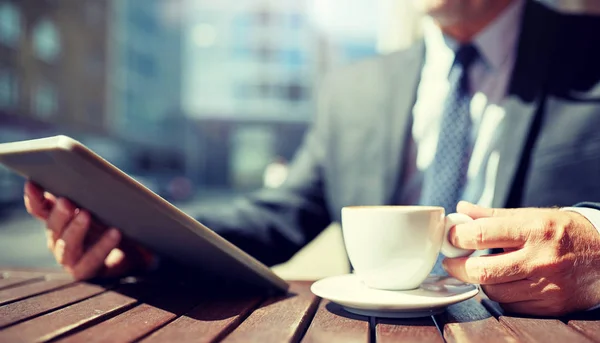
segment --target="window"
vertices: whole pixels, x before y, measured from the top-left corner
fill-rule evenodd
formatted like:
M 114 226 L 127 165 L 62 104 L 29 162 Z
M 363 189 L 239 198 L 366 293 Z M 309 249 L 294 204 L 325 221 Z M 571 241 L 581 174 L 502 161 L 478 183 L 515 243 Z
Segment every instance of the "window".
M 129 12 L 129 19 L 132 24 L 138 29 L 142 32 L 150 35 L 155 34 L 158 30 L 159 24 L 156 19 L 152 13 L 147 12 L 148 9 L 144 9 L 147 11 L 136 9 Z
M 156 63 L 153 56 L 137 51 L 131 48 L 128 53 L 128 61 L 130 70 L 134 71 L 139 75 L 149 78 L 153 78 L 156 73 Z
M 37 23 L 34 28 L 32 36 L 33 42 L 33 48 L 36 55 L 41 59 L 49 63 L 54 62 L 60 54 L 61 46 L 60 36 L 56 26 L 51 21 L 44 19 Z
M 265 46 L 260 46 L 257 51 L 259 59 L 263 62 L 269 62 L 273 61 L 277 53 L 275 50 L 269 47 Z
M 306 64 L 306 61 L 305 56 L 302 51 L 301 51 L 297 49 L 286 49 L 280 51 L 281 58 L 283 63 L 287 66 L 291 66 L 293 67 L 302 65 Z
M 305 22 L 305 18 L 299 13 L 291 13 L 289 16 L 289 24 L 291 28 L 296 29 L 300 29 L 304 26 Z
M 57 111 L 58 106 L 57 93 L 54 87 L 50 83 L 44 82 L 40 82 L 37 86 L 33 98 L 33 108 L 36 115 L 42 118 L 47 118 L 53 116 Z
M 13 47 L 17 45 L 20 38 L 21 30 L 21 19 L 20 14 L 18 8 L 10 3 L 4 2 L 0 2 L 0 42 Z
M 11 108 L 17 106 L 18 96 L 18 88 L 15 76 L 12 72 L 8 71 L 0 71 L 0 108 Z
M 260 83 L 258 86 L 259 93 L 261 97 L 265 98 L 270 96 L 272 91 L 273 87 L 271 84 L 265 83 Z
M 282 97 L 291 102 L 295 102 L 302 101 L 306 99 L 307 91 L 304 86 L 297 83 L 291 83 L 280 88 Z
M 269 26 L 273 20 L 273 14 L 266 9 L 265 9 L 258 11 L 256 14 L 257 21 L 260 25 L 265 26 Z

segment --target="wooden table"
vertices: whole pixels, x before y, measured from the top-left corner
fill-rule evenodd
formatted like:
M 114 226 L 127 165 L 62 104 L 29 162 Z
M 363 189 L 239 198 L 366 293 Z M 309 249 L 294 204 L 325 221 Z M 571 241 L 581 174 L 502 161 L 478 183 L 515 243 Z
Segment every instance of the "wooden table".
M 494 304 L 486 300 L 474 299 L 452 306 L 445 313 L 429 318 L 405 320 L 392 320 L 362 317 L 347 313 L 337 305 L 315 297 L 309 290 L 311 282 L 291 282 L 290 294 L 273 298 L 251 296 L 241 297 L 215 297 L 182 283 L 168 284 L 151 280 L 133 281 L 129 279 L 105 284 L 75 282 L 62 272 L 52 272 L 0 269 L 0 342 L 121 342 L 140 341 L 145 343 L 156 342 L 297 342 L 445 342 L 600 342 L 600 315 L 596 312 L 569 318 L 553 319 L 527 318 L 503 315 Z

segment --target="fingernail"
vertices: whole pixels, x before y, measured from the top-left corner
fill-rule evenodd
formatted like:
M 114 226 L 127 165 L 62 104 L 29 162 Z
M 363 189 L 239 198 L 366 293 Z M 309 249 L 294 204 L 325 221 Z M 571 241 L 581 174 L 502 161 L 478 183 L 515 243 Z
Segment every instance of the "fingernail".
M 108 233 L 109 238 L 115 241 L 119 240 L 120 236 L 120 232 L 116 229 L 110 229 Z
M 78 214 L 77 212 L 75 219 L 76 223 L 81 225 L 85 223 L 85 217 L 80 211 Z
M 58 239 L 55 244 L 55 247 L 61 250 L 62 251 L 63 251 L 66 245 L 65 241 L 62 239 Z

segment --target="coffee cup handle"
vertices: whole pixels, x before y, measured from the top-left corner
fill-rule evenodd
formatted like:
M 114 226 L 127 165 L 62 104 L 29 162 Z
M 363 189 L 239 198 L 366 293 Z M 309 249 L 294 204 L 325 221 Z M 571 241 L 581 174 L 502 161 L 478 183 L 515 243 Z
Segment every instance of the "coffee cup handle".
M 456 225 L 465 223 L 473 220 L 472 218 L 464 214 L 458 213 L 452 213 L 447 215 L 445 219 L 445 226 L 444 237 L 441 249 L 441 253 L 445 256 L 451 258 L 467 256 L 473 253 L 475 250 L 467 250 L 459 248 L 453 246 L 449 240 L 449 231 L 452 227 Z

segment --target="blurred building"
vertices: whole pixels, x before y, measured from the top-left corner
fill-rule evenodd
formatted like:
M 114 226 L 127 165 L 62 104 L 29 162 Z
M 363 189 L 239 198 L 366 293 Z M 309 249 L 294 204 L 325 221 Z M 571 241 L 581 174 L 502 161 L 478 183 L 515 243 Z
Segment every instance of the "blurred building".
M 33 138 L 61 133 L 70 135 L 86 144 L 113 163 L 131 173 L 159 173 L 184 174 L 182 130 L 185 122 L 181 113 L 181 22 L 178 17 L 169 16 L 169 9 L 180 5 L 178 0 L 0 0 L 0 142 Z M 3 184 L 15 184 L 3 169 L 0 173 L 0 193 L 5 194 Z
M 179 17 L 169 15 L 169 9 L 181 6 L 181 1 L 173 0 L 119 0 L 113 2 L 110 30 L 110 94 L 109 99 L 111 128 L 117 135 L 133 142 L 152 147 L 181 147 L 181 77 L 182 73 L 181 56 L 181 22 Z
M 188 160 L 193 167 L 191 172 L 207 184 L 245 188 L 260 187 L 265 167 L 279 156 L 290 159 L 299 144 L 307 125 L 312 119 L 312 94 L 317 68 L 315 61 L 316 37 L 309 20 L 309 10 L 307 1 L 252 1 L 242 2 L 233 0 L 213 1 L 189 1 L 185 35 L 184 109 L 187 115 L 197 123 L 195 130 L 189 134 L 197 140 L 188 145 Z
M 187 113 L 196 118 L 208 118 L 246 120 L 271 120 L 306 121 L 313 79 L 315 73 L 313 60 L 315 44 L 314 35 L 309 22 L 306 1 L 245 1 L 226 0 L 218 1 L 190 1 L 190 11 L 186 27 L 186 79 L 185 108 Z
M 394 0 L 380 0 L 375 3 L 365 0 L 251 0 L 0 0 L 0 142 L 60 133 L 74 136 L 129 173 L 184 175 L 189 179 L 213 187 L 256 188 L 261 185 L 265 168 L 277 159 L 291 160 L 314 114 L 313 93 L 323 74 L 336 66 L 394 49 L 399 43 L 396 30 L 385 30 L 400 11 L 411 18 Z M 321 25 L 316 23 L 315 7 L 321 14 Z
M 2 125 L 5 136 L 41 127 L 61 127 L 80 131 L 101 133 L 107 131 L 106 110 L 105 106 L 107 90 L 106 84 L 107 24 L 106 17 L 109 2 L 90 0 L 66 0 L 60 1 L 38 0 L 0 0 L 0 108 Z
M 107 29 L 108 1 L 82 0 L 0 0 L 0 142 L 27 139 L 59 133 L 77 133 L 93 135 L 102 135 L 108 131 L 106 111 L 107 86 L 106 81 Z M 22 184 L 19 178 L 4 168 L 0 168 L 0 208 L 8 204 L 22 201 Z

